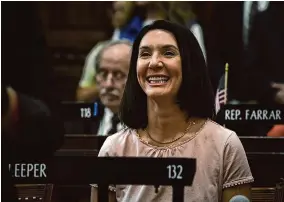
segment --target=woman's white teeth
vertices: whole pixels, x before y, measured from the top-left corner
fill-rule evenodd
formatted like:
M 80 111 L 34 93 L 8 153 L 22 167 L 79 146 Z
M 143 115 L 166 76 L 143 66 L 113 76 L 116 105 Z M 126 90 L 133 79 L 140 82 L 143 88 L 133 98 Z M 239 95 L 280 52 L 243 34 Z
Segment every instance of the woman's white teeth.
M 169 78 L 167 77 L 149 77 L 148 80 L 150 83 L 166 83 L 167 82 Z
M 150 83 L 166 83 L 168 81 L 163 80 L 159 80 L 155 81 L 151 80 Z

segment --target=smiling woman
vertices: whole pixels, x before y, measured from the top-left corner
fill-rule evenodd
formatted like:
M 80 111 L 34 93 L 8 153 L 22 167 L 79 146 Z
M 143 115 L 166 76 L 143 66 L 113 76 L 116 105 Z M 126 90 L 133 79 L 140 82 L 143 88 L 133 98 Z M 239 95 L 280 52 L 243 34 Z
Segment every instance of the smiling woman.
M 164 97 L 170 94 L 173 99 L 177 93 L 181 83 L 182 78 L 181 65 L 181 59 L 176 41 L 172 34 L 169 32 L 157 29 L 159 30 L 153 30 L 148 32 L 142 40 L 140 44 L 138 60 L 137 61 L 137 71 L 138 81 L 143 90 L 148 97 Z M 163 68 L 166 64 L 167 68 Z
M 192 186 L 186 187 L 184 201 L 201 201 L 205 202 L 218 201 L 228 202 L 234 195 L 243 195 L 250 199 L 250 184 L 253 180 L 244 149 L 236 133 L 221 126 L 211 120 L 214 116 L 214 99 L 206 65 L 200 46 L 194 36 L 188 29 L 172 23 L 160 20 L 143 28 L 136 39 L 133 46 L 129 72 L 120 110 L 120 119 L 127 127 L 118 133 L 107 138 L 100 151 L 99 156 L 116 156 L 161 157 L 196 158 L 197 167 Z M 132 202 L 143 201 L 160 201 L 167 202 L 172 201 L 172 192 L 171 187 L 161 186 L 156 194 L 153 186 L 118 185 L 112 188 L 112 201 L 128 201 Z M 96 201 L 96 188 L 92 187 L 92 201 Z
M 156 101 L 161 100 L 159 103 L 165 105 L 170 100 L 175 102 L 174 106 L 178 107 L 180 110 L 184 111 L 192 117 L 209 118 L 213 118 L 214 114 L 214 102 L 213 93 L 204 58 L 200 46 L 192 33 L 187 29 L 178 25 L 164 21 L 157 21 L 153 24 L 148 26 L 141 30 L 134 43 L 133 47 L 130 70 L 125 92 L 121 107 L 121 116 L 125 124 L 133 128 L 144 128 L 148 125 L 147 102 L 154 99 L 148 99 L 155 95 Z M 162 78 L 169 80 L 161 86 L 153 80 Z M 139 119 L 131 118 L 139 113 Z M 159 83 L 164 81 L 159 80 Z

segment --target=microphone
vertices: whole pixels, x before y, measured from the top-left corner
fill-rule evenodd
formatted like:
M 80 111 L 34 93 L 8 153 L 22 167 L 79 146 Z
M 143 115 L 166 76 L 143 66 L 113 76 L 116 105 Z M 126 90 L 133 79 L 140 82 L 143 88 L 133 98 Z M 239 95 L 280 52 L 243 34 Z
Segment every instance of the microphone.
M 232 197 L 229 202 L 250 202 L 250 200 L 246 197 L 242 195 L 237 195 L 233 197 Z

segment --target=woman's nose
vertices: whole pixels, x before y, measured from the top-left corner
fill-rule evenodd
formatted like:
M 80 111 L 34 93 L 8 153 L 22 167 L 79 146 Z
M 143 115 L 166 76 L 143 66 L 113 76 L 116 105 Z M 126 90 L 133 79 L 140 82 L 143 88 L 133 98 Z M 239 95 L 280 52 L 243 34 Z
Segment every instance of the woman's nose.
M 149 63 L 149 68 L 153 68 L 162 67 L 162 63 L 159 56 L 156 54 L 154 54 L 151 58 L 150 62 Z

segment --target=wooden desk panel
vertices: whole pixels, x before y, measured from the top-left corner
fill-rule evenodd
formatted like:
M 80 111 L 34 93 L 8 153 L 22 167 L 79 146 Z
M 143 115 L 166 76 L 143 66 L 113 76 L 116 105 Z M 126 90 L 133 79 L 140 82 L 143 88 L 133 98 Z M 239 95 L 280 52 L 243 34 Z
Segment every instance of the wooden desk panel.
M 277 139 L 275 138 L 253 137 L 240 137 L 246 151 L 248 159 L 255 181 L 253 185 L 253 201 L 257 202 L 272 201 L 275 193 L 275 186 L 281 177 L 284 177 L 284 138 Z M 62 148 L 55 153 L 56 156 L 94 156 L 94 159 L 98 154 L 98 152 L 106 137 L 91 135 L 66 135 L 65 142 Z M 57 202 L 89 202 L 90 196 L 90 185 L 84 185 L 73 186 L 67 185 L 61 186 L 54 184 L 52 201 Z

